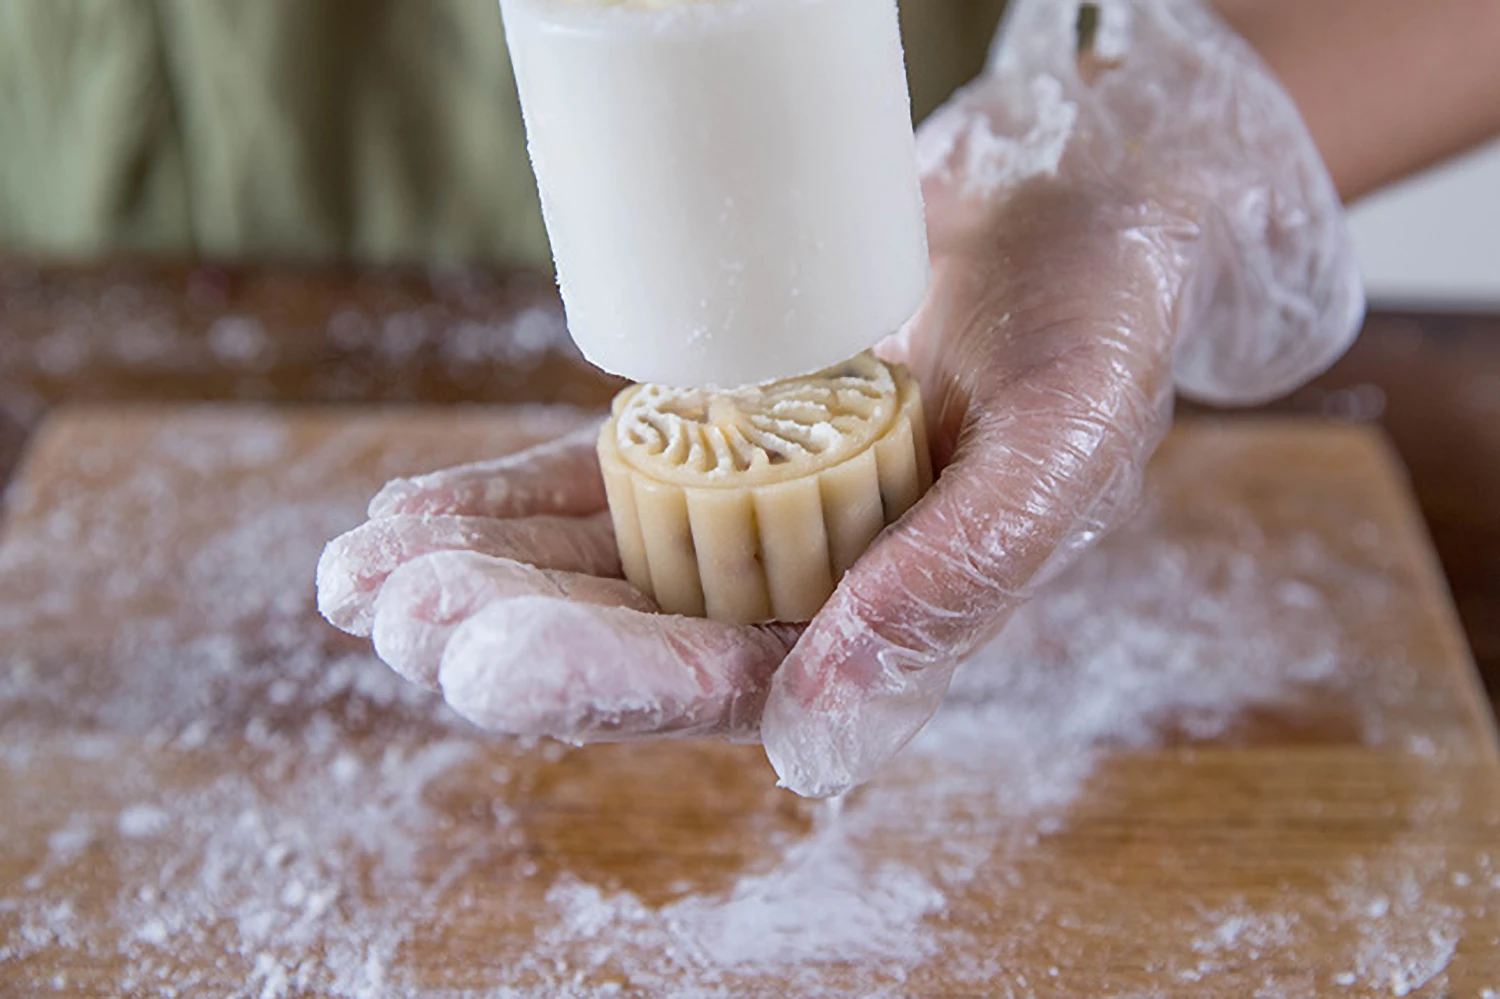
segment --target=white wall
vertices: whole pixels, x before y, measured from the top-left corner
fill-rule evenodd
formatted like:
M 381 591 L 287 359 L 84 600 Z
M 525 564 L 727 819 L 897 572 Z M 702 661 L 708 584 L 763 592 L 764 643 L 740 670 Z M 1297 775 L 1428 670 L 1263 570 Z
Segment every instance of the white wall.
M 1352 225 L 1373 304 L 1448 309 L 1500 310 L 1500 141 L 1480 151 L 1401 184 L 1358 205 L 1352 213 Z

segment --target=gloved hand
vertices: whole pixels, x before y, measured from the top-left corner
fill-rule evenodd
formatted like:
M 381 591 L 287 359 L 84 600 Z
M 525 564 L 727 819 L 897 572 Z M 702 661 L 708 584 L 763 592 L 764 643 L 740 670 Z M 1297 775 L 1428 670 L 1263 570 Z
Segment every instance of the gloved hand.
M 1119 0 L 1097 4 L 1097 27 L 1081 45 L 1078 3 L 1019 0 L 989 71 L 924 126 L 920 138 L 936 274 L 924 309 L 882 353 L 910 365 L 924 386 L 940 479 L 926 498 L 858 563 L 808 628 L 745 628 L 663 616 L 619 579 L 590 434 L 506 460 L 391 485 L 372 505 L 370 523 L 330 546 L 319 571 L 320 605 L 337 625 L 373 632 L 379 654 L 413 680 L 439 686 L 455 709 L 483 726 L 580 742 L 681 734 L 761 739 L 784 784 L 803 795 L 834 795 L 870 778 L 932 717 L 959 663 L 996 632 L 1036 587 L 1130 513 L 1148 460 L 1169 425 L 1174 388 L 1208 402 L 1257 402 L 1293 388 L 1343 353 L 1358 328 L 1364 303 L 1338 196 L 1292 103 L 1250 49 L 1208 10 L 1185 0 Z
M 542 735 L 577 743 L 674 736 L 714 736 L 755 741 L 771 675 L 796 639 L 792 627 L 740 628 L 705 620 L 669 617 L 623 580 L 595 449 L 597 426 L 521 454 L 391 483 L 370 502 L 369 522 L 330 543 L 319 562 L 318 607 L 333 624 L 353 634 L 371 636 L 380 657 L 406 679 L 442 692 L 452 707 L 477 725 L 513 734 Z

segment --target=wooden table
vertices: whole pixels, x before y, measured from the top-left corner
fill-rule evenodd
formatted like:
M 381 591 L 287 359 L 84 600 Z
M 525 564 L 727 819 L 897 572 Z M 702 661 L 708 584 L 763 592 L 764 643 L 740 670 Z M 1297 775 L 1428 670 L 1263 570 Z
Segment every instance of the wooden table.
M 315 618 L 310 583 L 319 542 L 358 520 L 365 498 L 386 478 L 524 446 L 577 423 L 573 409 L 452 410 L 107 407 L 62 410 L 46 424 L 16 479 L 0 568 L 0 995 L 200 997 L 841 996 L 1481 997 L 1500 987 L 1500 765 L 1494 730 L 1418 517 L 1386 445 L 1369 429 L 1292 422 L 1184 426 L 1162 449 L 1145 514 L 1032 603 L 998 644 L 965 669 L 941 717 L 889 773 L 833 810 L 777 792 L 758 749 L 697 743 L 567 750 L 484 738 Z
M 1445 316 L 1386 313 L 1373 316 L 1356 348 L 1326 376 L 1273 409 L 1282 412 L 1320 414 L 1381 426 L 1394 443 L 1408 471 L 1425 520 L 1431 532 L 1472 647 L 1495 704 L 1500 708 L 1500 316 Z
M 561 401 L 600 405 L 616 387 L 577 363 L 566 344 L 555 294 L 548 279 L 522 274 L 267 270 L 129 266 L 71 268 L 0 262 L 0 481 L 19 453 L 22 440 L 49 406 L 65 401 L 232 400 L 328 404 Z M 1500 429 L 1500 317 L 1376 314 L 1353 352 L 1329 374 L 1274 410 L 1379 424 L 1389 434 L 1409 471 L 1472 646 L 1496 704 L 1500 705 Z
M 775 791 L 758 750 L 707 745 L 568 750 L 485 740 L 312 615 L 308 580 L 318 543 L 349 524 L 383 478 L 520 446 L 577 420 L 568 409 L 361 412 L 350 403 L 603 403 L 615 389 L 568 353 L 552 288 L 538 277 L 152 268 L 67 269 L 0 264 L 0 479 L 47 413 L 56 413 L 15 482 L 0 574 L 0 996 L 431 996 L 552 995 L 1480 996 L 1500 992 L 1500 779 L 1493 732 L 1425 537 L 1430 528 L 1470 639 L 1495 690 L 1500 676 L 1500 320 L 1378 315 L 1349 359 L 1277 410 L 1332 418 L 1338 426 L 1236 424 L 1179 431 L 1158 461 L 1151 512 L 1032 610 L 983 668 L 973 669 L 934 733 L 882 781 L 833 814 Z M 1410 473 L 1426 528 L 1405 495 L 1401 472 L 1362 423 L 1383 425 Z M 59 405 L 149 401 L 148 407 L 57 410 Z M 193 401 L 244 403 L 238 410 L 161 408 Z

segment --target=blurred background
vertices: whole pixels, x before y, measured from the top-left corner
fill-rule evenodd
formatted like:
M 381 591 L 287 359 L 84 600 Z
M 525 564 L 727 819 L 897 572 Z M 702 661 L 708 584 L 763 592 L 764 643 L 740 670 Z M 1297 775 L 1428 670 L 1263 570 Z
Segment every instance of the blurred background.
M 1378 306 L 1453 309 L 1500 308 L 1500 141 L 1382 192 L 1355 207 L 1351 219 L 1372 302 Z

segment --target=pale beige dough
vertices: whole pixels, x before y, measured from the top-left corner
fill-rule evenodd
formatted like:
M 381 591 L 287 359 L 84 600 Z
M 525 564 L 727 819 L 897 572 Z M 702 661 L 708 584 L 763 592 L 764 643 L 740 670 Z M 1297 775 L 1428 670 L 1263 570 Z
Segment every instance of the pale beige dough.
M 932 474 L 919 388 L 904 368 L 885 364 L 868 353 L 820 374 L 726 392 L 635 385 L 618 396 L 599 438 L 599 453 L 626 577 L 668 612 L 738 623 L 809 621 L 882 529 L 908 511 L 931 484 Z

